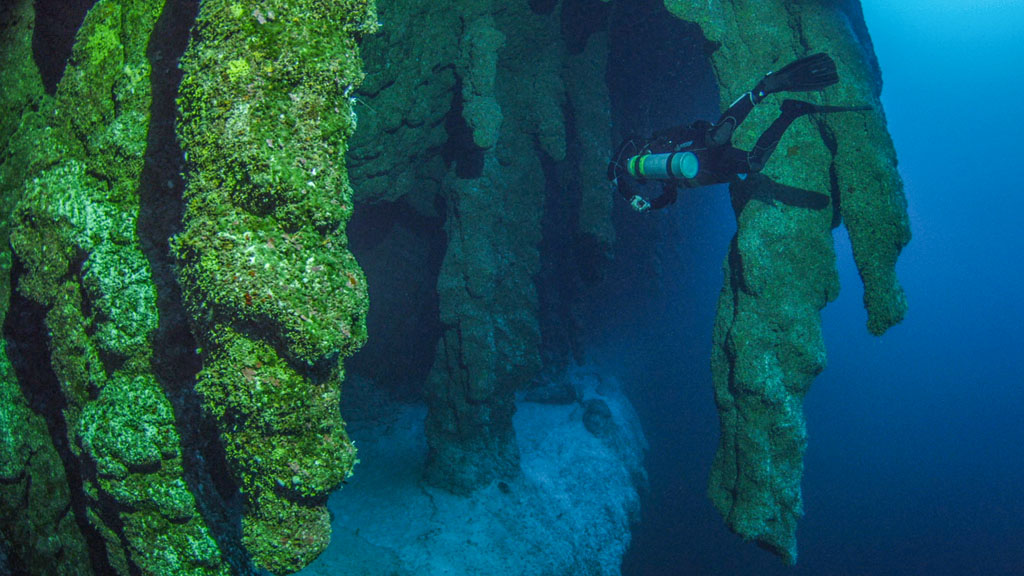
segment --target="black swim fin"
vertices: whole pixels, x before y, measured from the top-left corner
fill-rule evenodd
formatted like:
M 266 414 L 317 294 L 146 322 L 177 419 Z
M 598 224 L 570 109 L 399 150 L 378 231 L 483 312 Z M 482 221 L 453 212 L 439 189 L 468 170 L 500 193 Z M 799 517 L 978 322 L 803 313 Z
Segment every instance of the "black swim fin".
M 770 72 L 758 83 L 753 92 L 755 98 L 759 100 L 770 94 L 783 91 L 814 91 L 823 89 L 838 83 L 839 77 L 834 60 L 826 54 L 818 53 L 797 60 L 774 72 Z
M 873 107 L 868 105 L 842 106 L 819 105 L 804 101 L 791 99 L 785 99 L 781 105 L 781 111 L 783 115 L 799 116 L 809 114 L 844 112 L 867 111 L 873 110 Z

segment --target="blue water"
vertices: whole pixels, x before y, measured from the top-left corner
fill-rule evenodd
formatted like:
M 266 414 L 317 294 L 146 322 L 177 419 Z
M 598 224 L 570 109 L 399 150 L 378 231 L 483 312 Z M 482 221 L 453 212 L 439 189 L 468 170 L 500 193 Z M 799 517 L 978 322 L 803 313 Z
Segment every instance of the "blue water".
M 845 237 L 837 237 L 844 296 L 823 314 L 831 363 L 808 396 L 806 407 L 811 439 L 805 484 L 807 517 L 800 531 L 803 561 L 824 568 L 836 559 L 848 574 L 1024 574 L 1024 497 L 1024 352 L 1021 254 L 1024 244 L 1018 217 L 1024 206 L 1018 171 L 1024 147 L 1019 138 L 1024 116 L 1012 95 L 1024 89 L 1019 31 L 1024 25 L 1024 4 L 1017 2 L 906 2 L 897 4 L 868 0 L 863 8 L 886 81 L 882 96 L 904 177 L 914 237 L 897 266 L 911 305 L 907 320 L 879 339 L 864 333 L 859 285 Z
M 798 531 L 800 562 L 793 568 L 729 533 L 705 496 L 707 474 L 715 446 L 717 426 L 707 362 L 722 259 L 735 226 L 726 194 L 719 189 L 687 194 L 658 221 L 640 221 L 620 212 L 621 252 L 636 258 L 618 266 L 607 290 L 630 291 L 636 298 L 602 314 L 617 329 L 592 345 L 632 382 L 632 394 L 651 440 L 651 490 L 624 574 L 989 575 L 1024 574 L 1024 284 L 1022 277 L 1024 189 L 1021 182 L 1024 75 L 1020 30 L 1024 29 L 1024 2 L 864 1 L 865 16 L 884 75 L 883 103 L 897 150 L 908 199 L 913 237 L 897 267 L 911 307 L 905 321 L 878 338 L 866 333 L 861 287 L 844 230 L 835 233 L 843 293 L 822 314 L 830 362 L 805 399 L 809 438 L 804 481 L 805 515 Z M 656 269 L 670 285 L 644 284 Z M 642 257 L 644 243 L 657 245 Z

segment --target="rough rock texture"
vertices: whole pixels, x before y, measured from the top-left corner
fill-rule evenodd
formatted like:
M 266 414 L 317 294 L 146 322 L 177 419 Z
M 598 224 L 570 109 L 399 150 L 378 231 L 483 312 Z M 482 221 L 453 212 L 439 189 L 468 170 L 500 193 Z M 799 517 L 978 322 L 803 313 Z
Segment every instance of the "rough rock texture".
M 496 28 L 493 16 L 485 14 L 470 22 L 460 40 L 460 51 L 456 64 L 462 87 L 461 94 L 463 102 L 462 117 L 469 128 L 473 143 L 479 149 L 490 149 L 496 144 L 501 133 L 503 114 L 495 92 L 495 83 L 498 70 L 498 53 L 505 46 L 506 36 Z
M 871 333 L 879 334 L 903 317 L 906 304 L 893 270 L 896 257 L 909 238 L 905 201 L 878 95 L 881 81 L 858 3 L 731 2 L 696 3 L 666 0 L 666 6 L 678 17 L 698 23 L 715 49 L 711 57 L 719 82 L 723 108 L 754 85 L 763 74 L 809 52 L 826 51 L 837 60 L 842 84 L 805 97 L 835 104 L 867 102 L 875 107 L 875 112 L 800 119 L 789 129 L 763 174 L 731 187 L 739 226 L 725 265 L 725 279 L 716 320 L 712 366 L 722 434 L 710 481 L 710 496 L 734 532 L 763 544 L 790 563 L 796 562 L 796 521 L 803 512 L 800 485 L 806 436 L 801 400 L 815 376 L 826 366 L 819 311 L 839 293 L 831 231 L 842 219 L 847 225 L 863 281 Z M 756 110 L 736 134 L 735 145 L 748 149 L 776 114 L 777 95 Z
M 4 3 L 0 8 L 0 66 L 5 79 L 0 86 L 0 105 L 5 112 L 0 118 L 0 149 L 6 149 L 8 141 L 17 129 L 24 109 L 30 104 L 39 100 L 43 94 L 44 90 L 38 69 L 33 65 L 31 43 L 32 33 L 35 26 L 35 16 L 31 1 L 18 0 Z M 6 209 L 3 214 L 10 214 Z
M 378 3 L 379 17 L 384 23 L 379 33 L 364 40 L 363 51 L 368 73 L 356 96 L 356 109 L 359 113 L 359 126 L 350 142 L 348 164 L 358 203 L 372 203 L 404 201 L 428 215 L 436 213 L 434 203 L 447 170 L 443 150 L 449 138 L 446 120 L 455 97 L 456 78 L 453 65 L 458 55 L 458 39 L 463 26 L 460 15 L 478 2 L 464 2 L 454 5 L 427 0 L 390 0 Z
M 803 20 L 804 33 L 811 37 L 831 39 L 830 51 L 838 64 L 844 82 L 835 88 L 836 101 L 871 103 L 877 112 L 872 115 L 833 115 L 825 118 L 825 138 L 834 145 L 835 190 L 842 220 L 850 236 L 854 258 L 864 285 L 864 304 L 868 314 L 867 327 L 872 334 L 880 335 L 903 319 L 907 309 L 906 298 L 895 272 L 897 258 L 911 236 L 902 180 L 897 170 L 896 152 L 887 128 L 880 100 L 882 77 L 864 21 L 859 2 L 847 1 L 838 9 L 821 11 Z
M 352 212 L 352 194 L 344 164 L 347 141 L 355 127 L 352 93 L 363 78 L 356 40 L 378 28 L 372 0 L 279 2 L 208 1 L 201 5 L 196 35 L 183 61 L 180 137 L 189 165 L 184 231 L 175 240 L 183 292 L 202 349 L 203 367 L 196 386 L 208 410 L 216 415 L 229 466 L 246 502 L 242 523 L 243 541 L 257 563 L 278 574 L 296 571 L 317 556 L 329 542 L 330 524 L 325 498 L 350 474 L 356 458 L 337 408 L 343 371 L 339 360 L 355 351 L 365 340 L 366 288 L 364 277 L 348 249 L 345 226 Z
M 152 370 L 152 335 L 157 325 L 156 290 L 136 232 L 139 204 L 138 190 L 151 106 L 150 67 L 145 50 L 164 2 L 101 0 L 91 9 L 77 36 L 72 56 L 54 97 L 44 97 L 20 116 L 18 128 L 7 144 L 1 175 L 5 204 L 15 198 L 10 241 L 22 269 L 16 283 L 21 297 L 17 328 L 23 373 L 3 372 L 5 418 L 18 418 L 17 433 L 5 437 L 6 447 L 19 455 L 4 465 L 26 465 L 24 472 L 5 468 L 4 477 L 19 483 L 31 474 L 32 486 L 24 493 L 35 521 L 55 523 L 48 533 L 37 533 L 11 547 L 31 573 L 89 573 L 89 565 L 73 523 L 87 526 L 93 558 L 118 574 L 227 574 L 227 568 L 185 481 L 179 437 L 170 404 Z M 51 435 L 61 449 L 62 462 L 57 462 L 47 439 L 37 437 L 43 425 L 18 396 L 18 386 L 31 392 L 28 405 L 45 413 Z M 49 347 L 49 367 L 35 369 L 24 357 L 38 353 L 25 347 Z M 20 540 L 18 520 L 4 526 L 6 537 Z M 76 490 L 74 513 L 66 510 L 69 489 Z M 48 342 L 31 340 L 33 333 L 48 333 Z M 63 484 L 64 466 L 73 471 Z M 53 488 L 41 499 L 38 489 Z
M 426 424 L 431 451 L 426 475 L 430 481 L 463 492 L 501 477 L 508 478 L 518 473 L 518 455 L 512 423 L 515 388 L 529 381 L 540 368 L 540 331 L 537 321 L 537 299 L 533 276 L 538 271 L 544 177 L 537 148 L 558 161 L 565 156 L 565 132 L 560 104 L 565 99 L 559 74 L 561 66 L 557 29 L 551 19 L 530 13 L 524 4 L 489 17 L 484 15 L 469 27 L 460 42 L 474 44 L 487 37 L 486 47 L 498 49 L 497 34 L 506 36 L 498 60 L 498 72 L 491 93 L 477 93 L 474 98 L 497 102 L 500 107 L 504 125 L 494 147 L 482 150 L 483 166 L 479 177 L 450 180 L 446 195 L 448 247 L 438 282 L 442 322 L 445 326 L 427 393 L 431 408 Z M 482 142 L 478 127 L 474 129 L 473 142 Z M 477 74 L 473 66 L 462 70 L 463 75 Z M 486 82 L 475 82 L 475 88 L 486 87 Z M 465 106 L 463 117 L 473 110 Z
M 365 44 L 368 78 L 359 93 L 361 124 L 352 142 L 352 176 L 361 202 L 403 202 L 430 216 L 443 207 L 448 245 L 436 284 L 443 330 L 427 392 L 430 411 L 426 430 L 432 451 L 427 477 L 437 485 L 464 492 L 498 477 L 511 477 L 519 469 L 512 422 L 514 389 L 528 382 L 540 367 L 540 330 L 534 279 L 540 268 L 539 249 L 545 190 L 544 161 L 567 161 L 567 83 L 586 139 L 579 172 L 589 172 L 598 158 L 607 156 L 608 136 L 607 90 L 603 86 L 603 45 L 599 39 L 581 56 L 566 56 L 557 15 L 532 13 L 527 5 L 481 0 L 444 5 L 419 0 L 381 2 L 382 33 Z M 594 245 L 609 247 L 612 239 L 607 183 L 581 203 L 577 225 L 580 236 L 589 235 Z
M 365 460 L 345 490 L 332 497 L 329 505 L 334 515 L 335 535 L 328 550 L 302 572 L 300 576 L 360 576 L 440 574 L 496 574 L 512 576 L 571 575 L 613 576 L 621 573 L 622 558 L 630 542 L 630 526 L 638 519 L 640 495 L 647 485 L 642 463 L 647 445 L 636 415 L 614 379 L 591 368 L 574 368 L 560 380 L 578 391 L 581 398 L 605 404 L 607 416 L 600 439 L 585 428 L 581 403 L 556 405 L 521 402 L 514 417 L 523 473 L 514 479 L 492 482 L 465 496 L 422 484 L 422 472 L 427 450 L 422 428 L 425 409 L 422 405 L 396 405 L 369 398 L 360 403 L 363 409 L 349 420 Z M 365 386 L 357 381 L 346 389 L 346 400 L 353 399 L 350 389 Z M 366 382 L 368 391 L 377 384 Z
M 8 559 L 16 562 L 19 569 L 37 574 L 80 575 L 87 576 L 93 574 L 85 541 L 81 533 L 75 511 L 71 509 L 70 492 L 64 468 L 49 434 L 46 419 L 32 410 L 28 400 L 23 394 L 13 368 L 7 358 L 6 344 L 0 344 L 0 540 L 9 543 Z
M 6 557 L 0 568 L 36 571 L 41 574 L 92 574 L 91 565 L 75 511 L 71 509 L 70 493 L 64 468 L 50 435 L 45 418 L 31 409 L 31 396 L 26 395 L 8 358 L 7 341 L 0 343 L 0 538 Z M 21 184 L 26 176 L 24 158 L 13 159 L 6 153 L 26 109 L 38 103 L 45 93 L 39 71 L 32 62 L 31 39 L 36 17 L 30 0 L 21 0 L 0 7 L 0 68 L 5 76 L 0 86 L 0 110 L 6 111 L 0 118 L 0 158 L 4 159 L 0 169 L 0 325 L 5 325 L 11 294 L 10 214 L 21 195 Z M 27 381 L 25 388 L 29 391 L 40 386 Z
M 569 56 L 565 73 L 567 97 L 572 108 L 576 136 L 575 141 L 579 148 L 579 186 L 581 197 L 573 236 L 580 252 L 586 255 L 587 262 L 581 271 L 585 280 L 594 280 L 602 275 L 604 263 L 610 258 L 616 235 L 610 216 L 615 195 L 606 176 L 608 159 L 613 154 L 610 115 L 611 103 L 605 79 L 609 46 L 606 32 L 591 35 L 580 53 Z

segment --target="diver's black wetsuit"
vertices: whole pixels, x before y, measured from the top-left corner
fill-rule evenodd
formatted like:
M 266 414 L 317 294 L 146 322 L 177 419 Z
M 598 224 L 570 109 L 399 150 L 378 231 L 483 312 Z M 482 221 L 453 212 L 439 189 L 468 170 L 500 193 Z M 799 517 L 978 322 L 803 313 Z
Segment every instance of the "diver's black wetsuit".
M 817 105 L 797 100 L 783 100 L 780 115 L 759 137 L 752 150 L 746 151 L 733 147 L 731 141 L 734 131 L 747 117 L 754 107 L 770 93 L 787 90 L 819 90 L 838 81 L 834 62 L 824 54 L 816 54 L 793 63 L 773 75 L 769 73 L 756 87 L 733 102 L 715 124 L 701 121 L 660 131 L 644 142 L 629 140 L 620 145 L 608 168 L 608 176 L 617 187 L 619 193 L 638 211 L 662 208 L 675 202 L 679 186 L 690 188 L 730 182 L 740 175 L 761 172 L 788 127 L 800 116 L 813 113 L 870 110 L 869 106 L 842 107 Z M 688 177 L 678 174 L 664 167 L 664 163 L 673 161 L 671 156 L 662 157 L 660 170 L 670 174 L 653 177 L 663 182 L 664 192 L 650 203 L 633 192 L 630 180 L 645 181 L 642 168 L 622 164 L 629 156 L 632 160 L 649 154 L 693 154 L 696 160 L 695 173 Z M 689 166 L 694 169 L 692 157 Z

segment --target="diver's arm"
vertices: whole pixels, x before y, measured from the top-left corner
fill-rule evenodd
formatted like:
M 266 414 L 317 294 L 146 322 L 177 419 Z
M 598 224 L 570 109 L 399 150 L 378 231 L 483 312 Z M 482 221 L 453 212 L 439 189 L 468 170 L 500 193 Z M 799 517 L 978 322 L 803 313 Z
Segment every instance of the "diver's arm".
M 632 179 L 624 168 L 621 163 L 623 154 L 629 147 L 634 145 L 632 140 L 628 139 L 619 145 L 608 166 L 607 171 L 607 178 L 611 183 L 616 192 L 626 200 L 636 211 L 641 212 L 646 211 L 650 206 L 648 202 L 640 196 L 633 193 L 632 187 L 630 183 Z
M 671 204 L 674 204 L 678 196 L 678 185 L 674 182 L 665 182 L 663 185 L 663 193 L 650 202 L 650 209 L 655 210 L 661 209 Z

